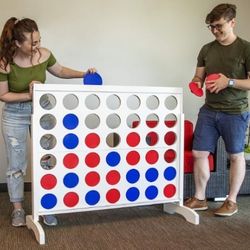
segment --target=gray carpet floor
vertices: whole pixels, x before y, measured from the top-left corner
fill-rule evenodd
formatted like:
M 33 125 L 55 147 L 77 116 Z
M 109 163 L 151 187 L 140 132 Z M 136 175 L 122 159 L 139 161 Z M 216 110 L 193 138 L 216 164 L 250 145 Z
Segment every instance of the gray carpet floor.
M 107 210 L 58 215 L 59 223 L 58 227 L 50 227 L 43 225 L 46 236 L 46 244 L 41 246 L 36 242 L 33 232 L 24 227 L 20 228 L 15 228 L 10 225 L 10 218 L 11 208 L 9 204 L 7 193 L 0 193 L 0 249 L 97 249 L 184 249 L 250 249 L 250 196 L 240 196 L 238 200 L 239 208 L 239 213 L 231 217 L 227 218 L 215 217 L 212 212 L 216 207 L 220 206 L 221 202 L 209 201 L 209 210 L 200 212 L 200 225 L 194 225 L 186 222 L 182 216 L 162 213 L 162 205 Z M 25 193 L 26 199 L 24 205 L 27 214 L 31 214 L 31 202 L 30 193 Z

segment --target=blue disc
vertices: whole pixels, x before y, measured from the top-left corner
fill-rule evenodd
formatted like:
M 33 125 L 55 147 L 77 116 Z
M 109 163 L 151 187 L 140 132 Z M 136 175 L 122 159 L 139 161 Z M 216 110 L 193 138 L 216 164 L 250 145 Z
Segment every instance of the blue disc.
M 138 188 L 132 187 L 133 188 L 129 188 L 126 193 L 126 196 L 127 200 L 128 200 L 132 202 L 137 200 L 140 194 L 140 192 Z
M 85 200 L 88 205 L 95 205 L 99 202 L 100 198 L 100 196 L 99 192 L 95 191 L 96 190 L 92 190 L 88 192 L 85 197 Z
M 151 182 L 155 182 L 153 181 L 157 180 L 159 173 L 158 175 L 158 170 L 155 168 L 149 168 L 146 172 L 145 176 L 146 176 L 147 181 Z
M 113 167 L 119 164 L 121 158 L 120 157 L 119 153 L 112 151 L 114 152 L 110 152 L 106 157 L 106 161 L 109 166 Z
M 56 206 L 57 202 L 57 199 L 55 195 L 51 194 L 47 194 L 43 196 L 41 200 L 41 204 L 43 208 L 47 209 L 51 209 Z
M 164 176 L 166 180 L 170 181 L 174 179 L 176 176 L 176 169 L 174 167 L 170 166 L 171 167 L 167 167 L 164 172 Z
M 73 114 L 69 114 L 65 115 L 63 119 L 63 123 L 64 127 L 71 130 L 71 129 L 75 129 L 78 125 L 79 121 L 77 116 Z
M 68 134 L 64 137 L 63 142 L 64 146 L 69 149 L 73 149 L 78 146 L 79 141 L 78 137 L 74 134 Z
M 134 183 L 135 183 L 139 180 L 140 176 L 140 175 L 139 171 L 135 169 L 132 169 L 128 171 L 126 175 L 126 178 L 128 182 L 133 184 Z
M 73 173 L 69 173 L 65 175 L 63 181 L 64 185 L 69 188 L 72 188 L 78 185 L 79 181 L 79 178 L 77 174 Z
M 102 85 L 102 77 L 97 73 L 88 73 L 84 76 L 83 81 L 83 83 L 86 85 Z
M 145 192 L 145 196 L 149 199 L 151 200 L 156 198 L 158 194 L 158 190 L 157 187 L 153 186 L 149 186 L 146 190 Z

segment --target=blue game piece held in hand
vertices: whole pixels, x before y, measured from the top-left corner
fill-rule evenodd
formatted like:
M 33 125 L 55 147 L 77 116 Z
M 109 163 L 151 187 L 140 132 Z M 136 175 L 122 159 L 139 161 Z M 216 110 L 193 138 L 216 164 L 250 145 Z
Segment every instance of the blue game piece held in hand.
M 102 78 L 99 74 L 95 72 L 96 73 L 88 73 L 84 76 L 83 80 L 83 84 L 86 85 L 102 85 Z

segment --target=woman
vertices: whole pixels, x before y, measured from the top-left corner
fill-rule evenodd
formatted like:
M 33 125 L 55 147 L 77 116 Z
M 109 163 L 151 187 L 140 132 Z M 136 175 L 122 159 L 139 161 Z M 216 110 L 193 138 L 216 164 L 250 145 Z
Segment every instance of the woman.
M 2 131 L 5 143 L 8 163 L 8 167 L 6 175 L 10 201 L 13 205 L 12 220 L 12 225 L 16 227 L 25 225 L 25 213 L 22 207 L 22 202 L 24 198 L 24 177 L 27 165 L 27 136 L 29 132 L 31 119 L 32 103 L 32 87 L 34 83 L 44 83 L 46 79 L 46 69 L 55 76 L 61 78 L 82 78 L 87 73 L 95 73 L 95 68 L 88 69 L 87 72 L 78 71 L 62 66 L 58 63 L 53 55 L 48 49 L 40 47 L 40 34 L 36 22 L 28 18 L 19 20 L 13 16 L 5 23 L 0 40 L 0 100 L 5 102 L 2 114 Z M 57 221 L 56 217 L 52 215 L 43 216 L 44 224 L 51 225 L 56 225 Z

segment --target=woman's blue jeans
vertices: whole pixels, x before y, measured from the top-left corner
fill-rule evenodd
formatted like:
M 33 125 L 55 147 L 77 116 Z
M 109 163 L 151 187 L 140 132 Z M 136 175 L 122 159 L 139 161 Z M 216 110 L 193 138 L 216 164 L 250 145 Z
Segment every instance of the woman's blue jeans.
M 24 177 L 26 173 L 27 165 L 28 154 L 27 149 L 27 140 L 30 133 L 31 120 L 32 108 L 32 102 L 17 102 L 13 103 L 5 103 L 2 114 L 2 131 L 5 143 L 7 156 L 7 169 L 6 173 L 7 183 L 10 200 L 12 202 L 19 202 L 23 201 L 24 197 Z M 40 143 L 46 145 L 46 147 L 50 147 L 50 138 L 45 137 L 43 142 L 42 140 Z M 48 120 L 44 123 L 49 123 L 52 122 Z M 42 126 L 46 128 L 46 124 Z
M 31 123 L 32 102 L 20 102 L 16 103 L 6 103 L 3 108 L 2 117 L 2 131 L 5 143 L 6 148 L 7 160 L 7 169 L 6 173 L 8 189 L 9 194 L 11 202 L 19 202 L 23 201 L 24 195 L 24 175 L 26 174 L 27 162 L 27 141 Z

